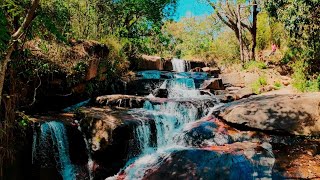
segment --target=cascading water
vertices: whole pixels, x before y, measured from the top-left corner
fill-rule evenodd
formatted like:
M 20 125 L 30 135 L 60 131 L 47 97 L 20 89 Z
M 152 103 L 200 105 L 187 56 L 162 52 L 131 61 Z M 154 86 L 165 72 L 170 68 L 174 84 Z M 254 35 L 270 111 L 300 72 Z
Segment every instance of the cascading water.
M 48 159 L 51 153 L 52 153 L 56 162 L 55 162 L 59 172 L 64 180 L 75 180 L 75 171 L 74 167 L 71 162 L 69 155 L 69 148 L 68 141 L 65 128 L 63 123 L 54 121 L 46 122 L 41 125 L 40 129 L 41 131 L 39 137 L 37 137 L 37 134 L 34 134 L 33 151 L 32 149 L 33 154 L 33 158 L 42 159 Z M 36 145 L 37 138 L 39 138 L 39 146 Z M 44 162 L 49 162 L 48 160 Z M 39 152 L 36 151 L 39 150 Z
M 133 178 L 134 179 L 139 179 L 143 177 L 143 172 L 139 173 L 135 170 L 147 169 L 149 161 L 156 161 L 158 156 L 166 156 L 168 152 L 172 152 L 178 149 L 185 149 L 179 141 L 181 140 L 180 136 L 183 131 L 184 126 L 205 116 L 213 105 L 208 107 L 203 102 L 204 98 L 209 99 L 210 102 L 215 102 L 215 97 L 213 96 L 201 95 L 199 90 L 197 90 L 194 79 L 190 77 L 190 74 L 183 74 L 180 76 L 173 76 L 177 78 L 165 80 L 160 89 L 168 89 L 168 99 L 164 102 L 145 101 L 143 108 L 130 110 L 132 114 L 136 119 L 140 119 L 140 122 L 136 129 L 135 134 L 141 154 L 138 158 L 133 158 L 128 162 L 128 166 L 134 163 L 134 167 L 127 172 L 127 179 Z M 155 142 L 150 141 L 153 138 Z M 112 177 L 108 179 L 114 179 Z
M 174 58 L 170 61 L 172 62 L 173 70 L 173 71 L 178 72 L 186 72 L 190 71 L 191 67 L 190 63 L 191 62 L 180 59 Z
M 214 97 L 200 95 L 200 91 L 196 89 L 194 79 L 185 77 L 186 78 L 179 78 L 169 79 L 164 82 L 160 88 L 168 90 L 168 101 L 161 103 L 156 103 L 149 101 L 145 101 L 143 109 L 135 109 L 131 111 L 134 117 L 141 120 L 135 132 L 139 147 L 142 154 L 147 154 L 156 150 L 165 148 L 169 146 L 177 146 L 176 138 L 185 124 L 196 120 L 206 115 L 202 112 L 207 112 L 201 104 L 197 105 L 196 100 L 200 101 L 203 98 L 207 98 L 214 99 Z M 153 132 L 150 122 L 145 120 L 149 118 L 151 118 L 154 123 L 155 128 L 155 132 Z M 152 132 L 155 134 L 155 143 L 151 143 Z
M 177 98 L 195 98 L 200 96 L 200 91 L 198 90 L 196 90 L 194 79 L 190 78 L 178 78 L 174 79 L 166 80 L 162 86 L 160 87 L 168 90 L 168 98 L 172 98 L 170 99 Z

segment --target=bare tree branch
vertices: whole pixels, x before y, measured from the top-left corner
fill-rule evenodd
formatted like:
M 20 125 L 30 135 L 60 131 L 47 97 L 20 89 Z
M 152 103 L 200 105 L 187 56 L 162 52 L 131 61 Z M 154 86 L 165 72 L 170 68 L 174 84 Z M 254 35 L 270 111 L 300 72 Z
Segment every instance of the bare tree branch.
M 33 0 L 31 7 L 28 12 L 21 26 L 20 27 L 12 36 L 13 41 L 14 41 L 20 38 L 23 33 L 24 33 L 25 29 L 29 26 L 32 21 L 36 10 L 39 4 L 40 0 Z

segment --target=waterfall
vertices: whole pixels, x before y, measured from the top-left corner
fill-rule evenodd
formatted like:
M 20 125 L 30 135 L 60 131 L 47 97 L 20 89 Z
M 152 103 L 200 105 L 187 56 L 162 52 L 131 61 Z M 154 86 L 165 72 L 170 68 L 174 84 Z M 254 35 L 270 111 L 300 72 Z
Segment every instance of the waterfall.
M 169 79 L 164 81 L 160 88 L 168 90 L 168 95 L 169 101 L 162 103 L 153 103 L 149 101 L 145 101 L 142 109 L 135 109 L 131 111 L 132 115 L 139 120 L 139 124 L 136 128 L 135 133 L 135 137 L 138 142 L 139 149 L 143 154 L 147 154 L 155 150 L 163 148 L 170 145 L 177 145 L 176 140 L 183 126 L 190 122 L 197 120 L 204 116 L 203 112 L 208 112 L 203 110 L 204 107 L 201 107 L 194 105 L 196 100 L 202 100 L 203 97 L 208 98 L 214 98 L 213 96 L 209 96 L 201 95 L 199 90 L 196 89 L 195 83 L 193 78 L 186 78 L 177 78 Z M 156 132 L 152 132 L 152 128 L 149 121 L 150 117 L 154 123 Z M 155 133 L 156 145 L 152 144 L 151 141 L 152 133 Z M 190 103 L 190 98 L 193 98 L 193 103 Z
M 173 70 L 173 71 L 180 72 L 186 72 L 190 71 L 191 67 L 190 63 L 191 62 L 180 59 L 174 58 L 170 61 L 172 62 Z
M 69 148 L 68 141 L 65 128 L 63 123 L 54 121 L 50 121 L 52 122 L 46 122 L 41 125 L 40 130 L 41 130 L 39 140 L 39 144 L 37 148 L 35 141 L 37 140 L 37 135 L 35 132 L 34 137 L 33 148 L 33 153 L 37 151 L 39 149 L 38 155 L 42 156 L 38 158 L 42 159 L 41 158 L 45 159 L 49 158 L 50 154 L 47 153 L 53 152 L 54 159 L 56 160 L 57 167 L 61 175 L 64 180 L 74 180 L 75 178 L 75 171 L 74 167 L 71 162 L 69 155 Z M 35 157 L 34 154 L 33 157 Z

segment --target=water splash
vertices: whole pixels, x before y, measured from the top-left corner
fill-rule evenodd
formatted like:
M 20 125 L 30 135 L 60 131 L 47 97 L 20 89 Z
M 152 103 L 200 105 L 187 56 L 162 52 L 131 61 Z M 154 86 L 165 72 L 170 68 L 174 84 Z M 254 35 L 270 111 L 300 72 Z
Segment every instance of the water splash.
M 76 178 L 75 175 L 75 171 L 74 167 L 71 162 L 69 155 L 69 148 L 68 141 L 65 128 L 63 123 L 54 121 L 50 121 L 52 122 L 46 122 L 41 125 L 40 129 L 41 129 L 39 145 L 39 150 L 43 150 L 43 152 L 39 152 L 40 155 L 45 156 L 45 158 L 50 155 L 46 153 L 49 152 L 53 151 L 54 158 L 56 161 L 57 166 L 59 171 L 61 175 L 64 180 L 73 180 Z M 33 152 L 36 151 L 36 144 L 34 144 L 33 149 L 34 147 Z M 52 145 L 51 146 L 49 142 L 50 140 L 52 141 Z M 34 137 L 34 141 L 38 138 Z M 37 136 L 36 134 L 33 136 Z

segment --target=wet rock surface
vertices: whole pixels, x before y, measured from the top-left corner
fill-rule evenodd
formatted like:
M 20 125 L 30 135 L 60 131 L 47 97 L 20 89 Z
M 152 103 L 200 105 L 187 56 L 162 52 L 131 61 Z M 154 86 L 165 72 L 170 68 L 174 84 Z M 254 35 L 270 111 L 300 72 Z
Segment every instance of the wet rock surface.
M 218 90 L 207 87 L 200 91 L 195 91 L 204 80 L 211 80 L 205 74 L 197 72 L 180 73 L 148 71 L 135 74 L 136 78 L 132 82 L 128 82 L 124 92 L 135 94 L 154 94 L 147 96 L 141 96 L 121 94 L 108 95 L 98 97 L 94 100 L 97 107 L 85 107 L 77 108 L 76 113 L 67 113 L 63 115 L 73 128 L 78 127 L 74 120 L 79 120 L 83 135 L 77 131 L 67 131 L 72 141 L 78 142 L 74 137 L 84 136 L 88 140 L 89 148 L 93 160 L 91 169 L 94 179 L 104 179 L 118 173 L 113 179 L 168 179 L 300 179 L 319 178 L 320 166 L 319 150 L 320 144 L 319 133 L 320 98 L 319 93 L 307 94 L 253 96 L 252 89 L 235 83 L 221 83 L 227 86 L 226 90 Z M 84 179 L 89 176 L 84 165 L 88 157 L 83 154 L 83 143 L 70 142 L 70 159 L 77 164 L 82 164 L 77 177 Z M 212 96 L 213 92 L 223 102 L 230 102 L 212 110 L 216 106 L 220 106 L 219 100 Z M 131 89 L 132 86 L 139 86 L 140 80 L 147 83 L 136 89 Z M 172 95 L 177 85 L 180 93 Z M 213 112 L 213 116 L 206 116 L 209 112 Z M 59 173 L 53 168 L 53 173 Z M 189 79 L 193 79 L 192 83 Z
M 165 152 L 156 157 L 145 166 L 140 166 L 139 161 L 128 167 L 123 173 L 122 177 L 130 178 L 133 175 L 142 179 L 160 179 L 164 177 L 168 179 L 240 179 L 263 178 L 271 178 L 271 173 L 274 161 L 272 152 L 257 143 L 252 143 L 240 144 L 241 143 L 232 145 L 218 147 L 214 146 L 203 149 L 187 149 L 175 150 L 172 152 Z
M 247 141 L 258 142 L 268 141 L 267 135 L 258 132 L 250 131 L 241 131 L 231 127 L 220 120 L 216 118 L 212 117 L 207 117 L 193 123 L 188 124 L 188 125 L 184 130 L 184 134 L 181 138 L 180 142 L 184 143 L 188 146 L 200 147 L 201 148 L 209 146 L 231 144 L 237 142 Z
M 117 94 L 119 95 L 111 95 L 101 96 L 97 97 L 95 102 L 99 105 L 104 106 L 112 106 L 128 108 L 139 108 L 143 106 L 143 103 L 149 98 L 139 96 L 127 95 Z

